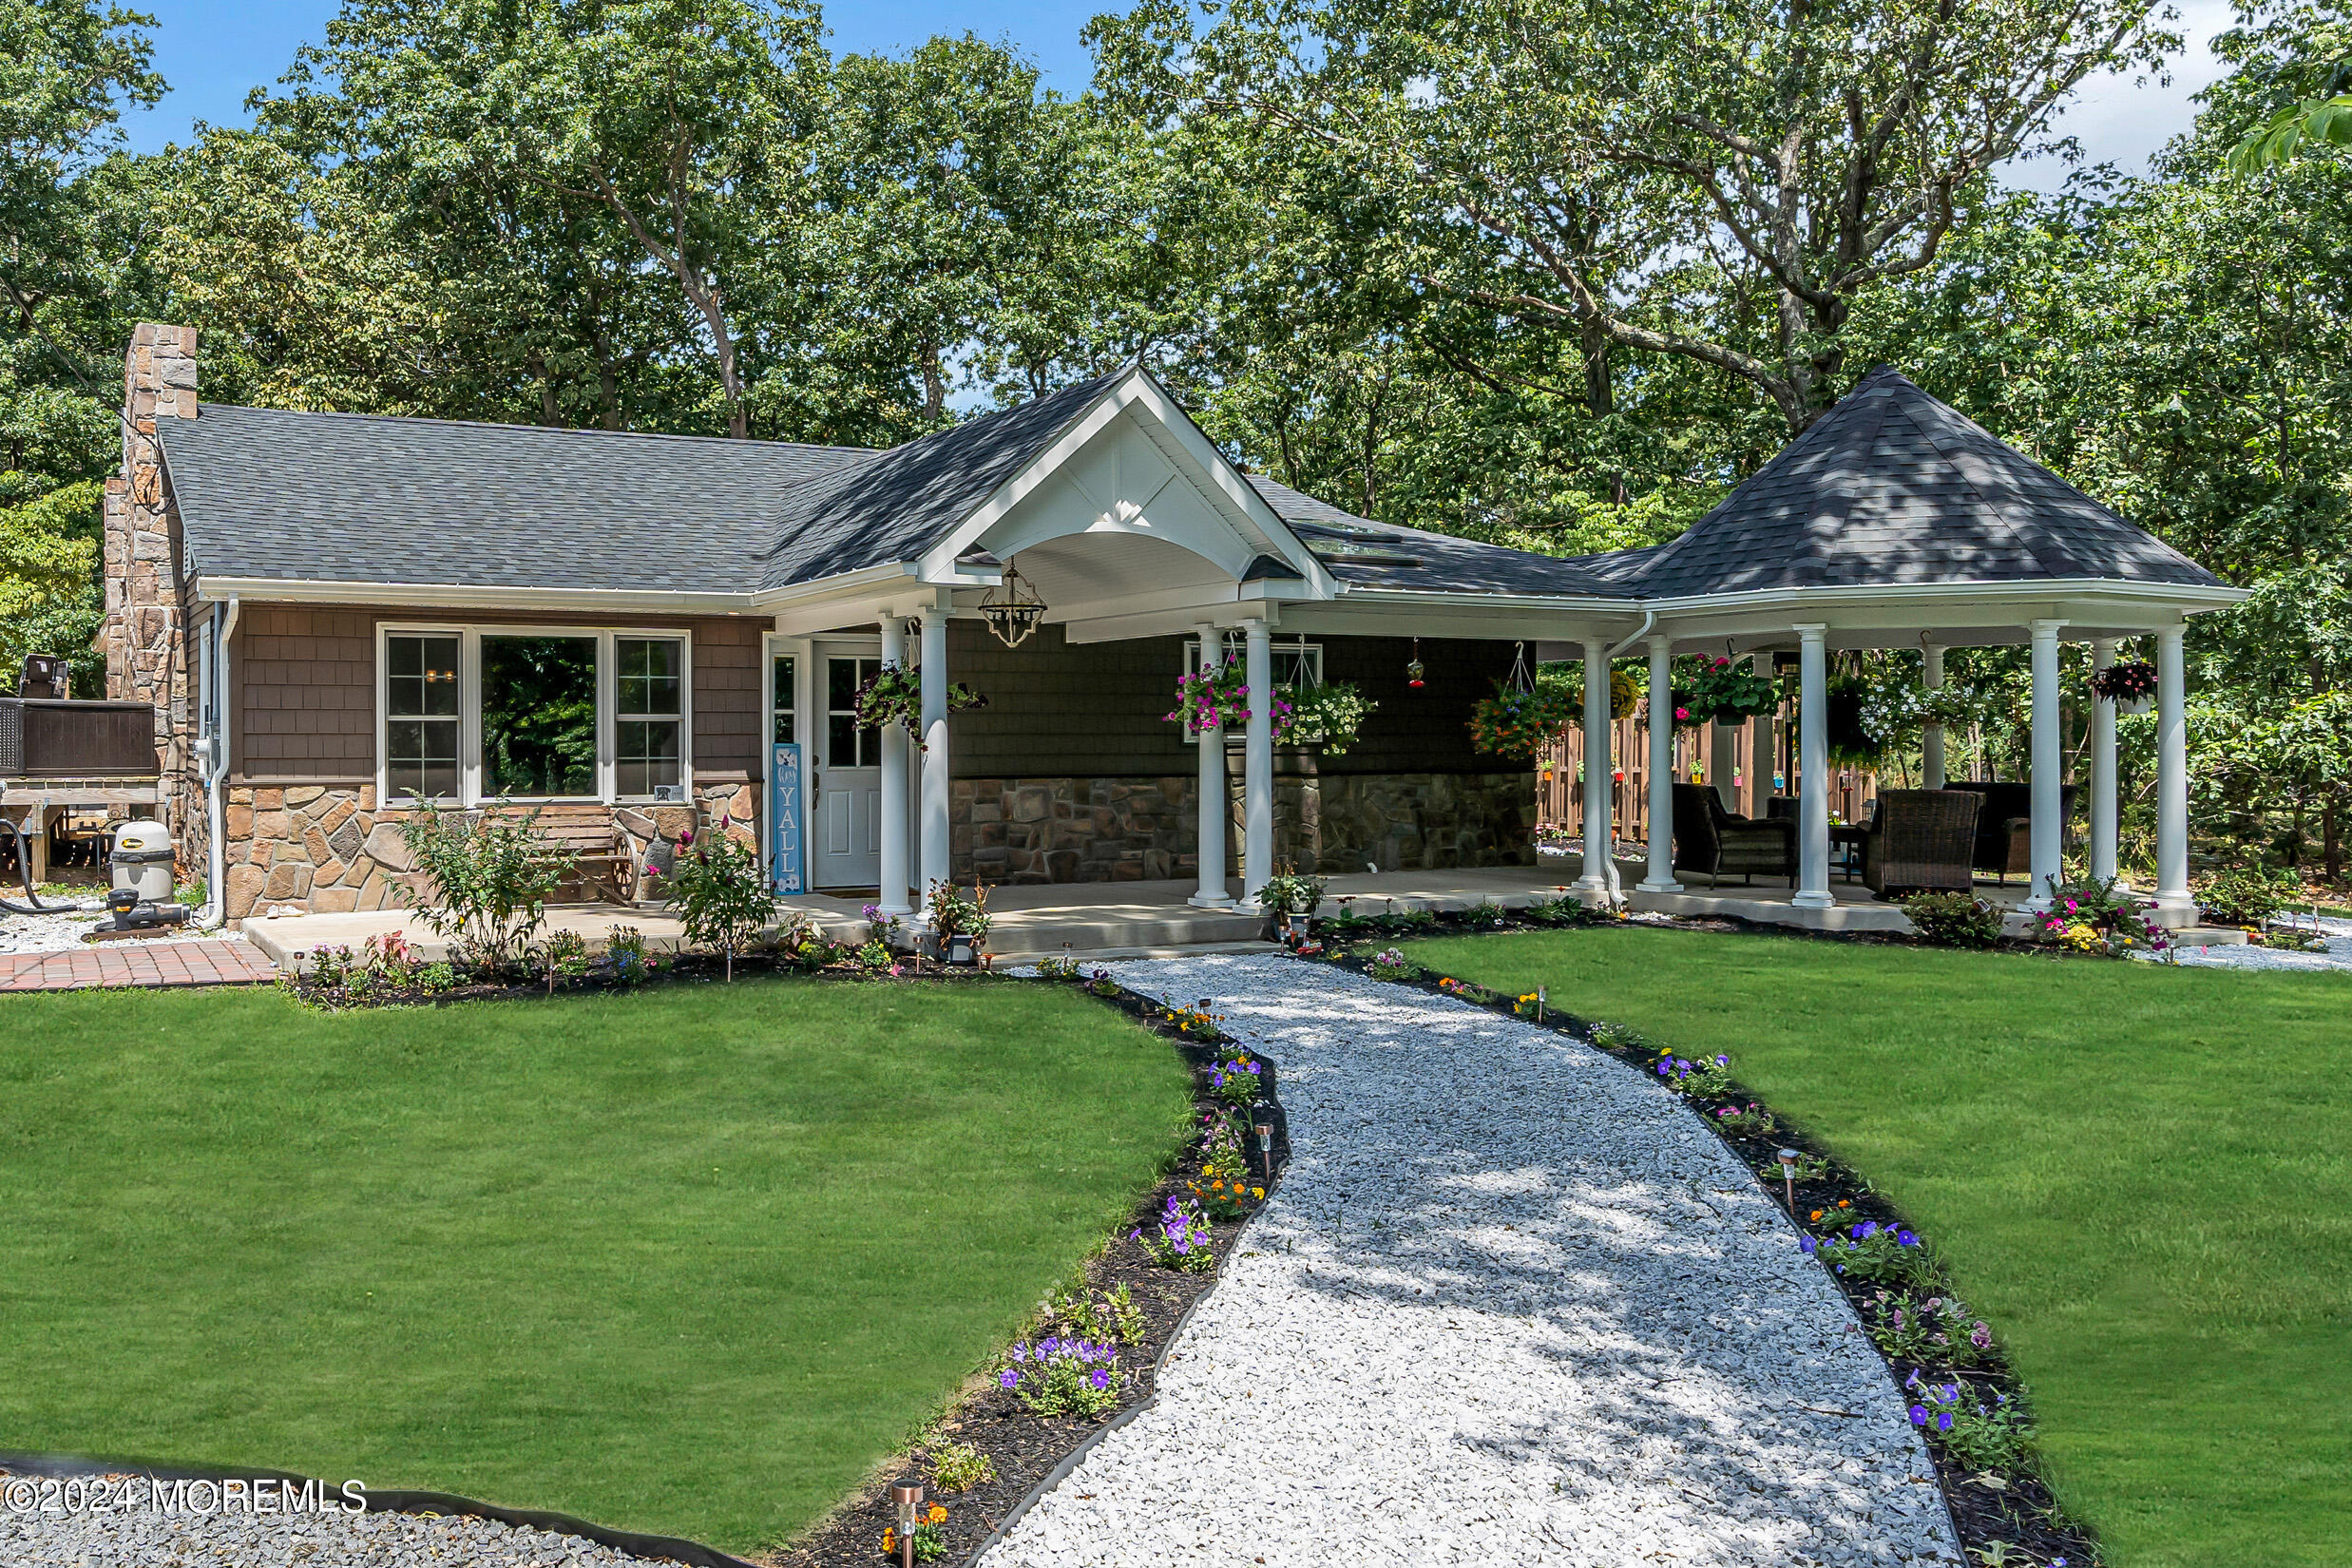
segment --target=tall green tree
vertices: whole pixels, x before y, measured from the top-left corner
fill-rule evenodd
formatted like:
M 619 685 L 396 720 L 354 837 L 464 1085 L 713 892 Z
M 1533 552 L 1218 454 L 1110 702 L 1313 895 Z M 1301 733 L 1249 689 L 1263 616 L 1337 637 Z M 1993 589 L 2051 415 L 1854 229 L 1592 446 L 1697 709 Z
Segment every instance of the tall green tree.
M 150 67 L 149 18 L 119 7 L 82 0 L 0 0 L 0 684 L 24 652 L 61 654 L 73 660 L 75 682 L 86 692 L 102 674 L 88 645 L 101 613 L 96 576 L 100 517 L 98 485 L 119 445 L 112 410 L 124 320 L 138 291 L 138 258 L 122 232 L 114 200 L 129 174 L 120 145 L 123 108 L 156 102 L 163 85 Z
M 2176 38 L 2151 24 L 2148 0 L 2080 0 L 2056 9 L 2017 0 L 1834 0 L 1783 7 L 1573 0 L 1504 5 L 1489 0 L 1242 0 L 1197 36 L 1171 0 L 1132 18 L 1123 57 L 1189 115 L 1233 115 L 1347 172 L 1397 241 L 1391 259 L 1404 280 L 1563 337 L 1599 375 L 1608 347 L 1692 360 L 1725 373 L 1771 400 L 1790 433 L 1804 429 L 1845 385 L 1845 328 L 1858 299 L 1892 280 L 1931 267 L 1968 198 L 1995 164 L 2044 142 L 2059 104 L 2088 73 L 2125 64 L 2154 65 Z

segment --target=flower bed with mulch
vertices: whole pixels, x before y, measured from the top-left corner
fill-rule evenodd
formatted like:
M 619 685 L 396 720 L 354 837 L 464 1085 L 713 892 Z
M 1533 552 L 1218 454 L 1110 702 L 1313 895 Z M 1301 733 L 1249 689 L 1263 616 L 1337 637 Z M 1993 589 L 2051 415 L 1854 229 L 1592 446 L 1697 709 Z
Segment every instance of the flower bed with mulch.
M 1645 1041 L 1631 1029 L 1550 1009 L 1539 994 L 1509 996 L 1422 968 L 1392 948 L 1373 955 L 1329 950 L 1301 960 L 1338 965 L 1386 982 L 1416 986 L 1558 1032 L 1617 1058 L 1683 1098 L 1792 1215 L 1807 1250 L 1828 1269 L 1886 1366 L 1927 1444 L 1960 1542 L 1970 1559 L 2086 1567 L 2101 1560 L 2088 1527 L 2064 1516 L 2034 1463 L 2030 1414 L 2024 1390 L 1987 1326 L 1968 1313 L 1952 1291 L 1924 1238 L 1864 1178 L 1843 1165 L 1733 1080 L 1728 1056 L 1692 1061 Z
M 918 1539 L 920 1561 L 963 1564 L 1020 1511 L 1062 1461 L 1153 1398 L 1157 1365 L 1195 1301 L 1214 1285 L 1250 1215 L 1211 1221 L 1205 1237 L 1187 1251 L 1207 1252 L 1213 1266 L 1195 1270 L 1165 1267 L 1135 1237 L 1156 1233 L 1172 1204 L 1222 1176 L 1204 1170 L 1201 1147 L 1190 1146 L 1101 1252 L 1082 1264 L 1080 1278 L 1041 1308 L 1031 1332 L 1019 1341 L 1023 1360 L 976 1373 L 946 1412 L 797 1543 L 766 1558 L 781 1568 L 875 1568 L 900 1560 L 881 1544 L 894 1519 L 890 1484 L 909 1475 L 925 1483 L 925 1508 L 944 1507 L 946 1517 Z M 1074 1303 L 1090 1310 L 1123 1292 L 1134 1313 L 1116 1348 L 1117 1383 L 1094 1413 L 1039 1414 L 1004 1385 L 1004 1374 L 1025 1367 L 1030 1349 L 1065 1343 L 1100 1348 L 1069 1322 Z M 1125 988 L 1100 969 L 1089 977 L 1049 971 L 1045 984 L 1075 984 L 1173 1042 L 1194 1069 L 1195 1111 L 1204 1118 L 1233 1101 L 1218 1093 L 1218 1079 L 1234 1055 L 1206 1004 L 1150 998 Z M 1252 1050 L 1246 1057 L 1260 1067 L 1258 1116 L 1272 1128 L 1272 1151 L 1249 1150 L 1248 1210 L 1253 1212 L 1290 1157 L 1272 1063 Z M 975 1473 L 985 1478 L 950 1488 Z

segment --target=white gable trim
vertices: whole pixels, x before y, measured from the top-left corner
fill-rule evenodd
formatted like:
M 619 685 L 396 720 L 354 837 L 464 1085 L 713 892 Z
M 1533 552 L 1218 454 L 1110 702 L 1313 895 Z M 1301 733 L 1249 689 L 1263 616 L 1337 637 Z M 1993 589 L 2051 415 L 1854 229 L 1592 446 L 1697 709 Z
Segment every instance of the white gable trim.
M 1211 503 L 1254 555 L 1256 543 L 1298 570 L 1313 597 L 1333 597 L 1339 588 L 1322 565 L 1225 457 L 1144 371 L 1137 367 L 1112 385 L 1047 447 L 921 558 L 916 571 L 925 583 L 956 581 L 956 558 L 981 545 L 985 536 L 1123 414 L 1134 409 L 1147 436 L 1172 459 L 1176 471 Z

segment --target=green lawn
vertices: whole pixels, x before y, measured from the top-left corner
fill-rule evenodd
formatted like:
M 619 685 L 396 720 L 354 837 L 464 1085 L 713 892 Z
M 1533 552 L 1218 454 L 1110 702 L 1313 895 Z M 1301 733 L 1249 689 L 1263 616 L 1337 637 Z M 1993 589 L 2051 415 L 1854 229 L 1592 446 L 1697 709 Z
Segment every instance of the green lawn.
M 1873 1180 L 1939 1245 L 1966 1298 L 2002 1332 L 2036 1396 L 2054 1474 L 2068 1505 L 2101 1531 L 2118 1565 L 2340 1565 L 2352 1560 L 2352 976 L 2224 971 L 1834 944 L 1778 937 L 1623 929 L 1437 940 L 1413 945 L 1415 961 L 1517 994 L 1544 983 L 1556 1006 L 1624 1023 L 1689 1053 L 1729 1051 L 1735 1074 Z
M 785 1536 L 832 1504 L 992 1350 L 1150 1185 L 1189 1117 L 1188 1075 L 1167 1044 L 1077 994 L 1010 982 L 955 988 L 753 980 L 613 996 L 321 1016 L 269 992 L 77 994 L 0 1000 L 0 1446 L 276 1466 L 378 1486 L 437 1488 L 749 1550 Z

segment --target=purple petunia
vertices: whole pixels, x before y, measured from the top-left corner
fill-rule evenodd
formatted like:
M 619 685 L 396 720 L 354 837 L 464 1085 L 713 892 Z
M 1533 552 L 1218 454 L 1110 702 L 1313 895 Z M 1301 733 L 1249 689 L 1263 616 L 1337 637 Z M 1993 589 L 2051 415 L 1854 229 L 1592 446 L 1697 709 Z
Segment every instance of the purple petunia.
M 1938 1424 L 1939 1431 L 1949 1432 L 1952 1428 L 1954 1421 L 1953 1415 L 1950 1411 L 1939 1412 Z
M 1719 1066 L 1728 1068 L 1729 1064 L 1729 1061 L 1728 1056 L 1719 1054 L 1715 1059 L 1716 1064 Z
M 1923 1427 L 1926 1424 L 1928 1413 L 1923 1405 L 1914 1405 L 1909 1407 L 1908 1415 L 1910 1419 L 1915 1425 Z
M 1019 1375 L 1015 1370 L 1007 1369 L 1000 1374 L 999 1380 L 1000 1387 L 1006 1389 L 1015 1388 L 1019 1383 Z
M 1920 1246 L 1919 1239 L 1914 1233 L 1905 1229 L 1898 1232 L 1897 1236 L 1899 1244 L 1905 1247 Z
M 1808 1255 L 1816 1252 L 1819 1245 L 1816 1239 L 1810 1235 L 1806 1235 L 1801 1238 L 1801 1250 Z
M 1103 1368 L 1097 1368 L 1091 1375 L 1089 1380 L 1093 1387 L 1099 1390 L 1106 1389 L 1109 1386 L 1110 1378 L 1108 1370 Z

